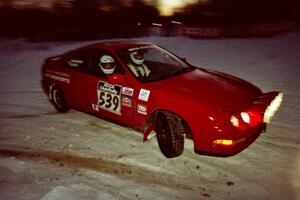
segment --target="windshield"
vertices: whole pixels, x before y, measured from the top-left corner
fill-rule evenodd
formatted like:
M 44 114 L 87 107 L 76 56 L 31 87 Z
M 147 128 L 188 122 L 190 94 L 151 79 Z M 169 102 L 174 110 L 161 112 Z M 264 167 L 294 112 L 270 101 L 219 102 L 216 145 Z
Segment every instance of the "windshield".
M 136 78 L 137 79 L 142 82 L 147 82 L 154 81 L 162 79 L 182 73 L 193 70 L 194 68 L 190 66 L 172 54 L 165 50 L 154 45 L 149 45 L 147 46 L 140 46 L 127 49 L 120 49 L 117 53 L 121 59 L 124 63 L 129 69 Z

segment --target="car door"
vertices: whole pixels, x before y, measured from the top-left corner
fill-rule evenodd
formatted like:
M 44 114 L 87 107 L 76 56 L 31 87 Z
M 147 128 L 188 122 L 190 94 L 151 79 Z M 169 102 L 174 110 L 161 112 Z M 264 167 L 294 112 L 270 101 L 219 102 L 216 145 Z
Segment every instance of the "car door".
M 114 57 L 109 50 L 96 48 L 98 49 L 91 49 L 79 52 L 70 57 L 67 62 L 69 64 L 79 63 L 78 69 L 72 74 L 71 81 L 74 100 L 76 108 L 102 117 L 110 119 L 132 126 L 131 120 L 134 113 L 133 99 L 134 89 L 132 84 L 123 77 L 122 82 L 118 84 L 110 82 L 107 77 L 100 68 L 99 63 L 101 56 L 106 55 L 110 55 Z M 116 64 L 115 74 L 126 77 L 125 72 L 115 58 Z
M 71 54 L 65 61 L 65 65 L 71 72 L 70 82 L 71 88 L 69 96 L 69 101 L 72 102 L 72 107 L 88 112 L 92 111 L 89 104 L 89 99 L 96 98 L 96 95 L 93 95 L 93 91 L 95 90 L 97 81 L 100 78 L 96 77 L 101 75 L 97 75 L 99 74 L 92 75 L 92 73 L 89 69 L 90 64 L 89 63 L 88 56 L 91 52 L 88 50 L 81 50 Z M 94 90 L 93 88 L 94 85 Z

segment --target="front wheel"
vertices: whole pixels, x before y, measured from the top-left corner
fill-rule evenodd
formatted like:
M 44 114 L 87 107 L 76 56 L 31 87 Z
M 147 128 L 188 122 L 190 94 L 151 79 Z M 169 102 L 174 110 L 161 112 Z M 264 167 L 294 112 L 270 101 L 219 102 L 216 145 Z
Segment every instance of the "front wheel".
M 58 87 L 54 85 L 52 85 L 49 90 L 49 98 L 52 104 L 53 104 L 57 111 L 64 113 L 69 111 L 70 109 L 67 105 L 63 91 Z
M 161 111 L 157 113 L 155 125 L 155 130 L 157 137 L 158 142 L 160 149 L 164 156 L 168 158 L 176 157 L 181 155 L 183 151 L 184 147 L 184 135 L 182 126 L 180 122 L 180 118 L 176 115 L 172 113 L 164 111 Z

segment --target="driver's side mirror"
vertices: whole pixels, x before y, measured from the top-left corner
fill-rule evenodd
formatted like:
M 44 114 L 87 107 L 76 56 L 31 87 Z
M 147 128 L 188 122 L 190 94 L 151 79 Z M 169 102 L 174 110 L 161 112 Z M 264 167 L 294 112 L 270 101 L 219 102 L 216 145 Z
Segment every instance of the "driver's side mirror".
M 122 74 L 118 73 L 114 73 L 109 75 L 108 76 L 108 82 L 114 84 L 119 84 L 124 82 L 124 79 Z

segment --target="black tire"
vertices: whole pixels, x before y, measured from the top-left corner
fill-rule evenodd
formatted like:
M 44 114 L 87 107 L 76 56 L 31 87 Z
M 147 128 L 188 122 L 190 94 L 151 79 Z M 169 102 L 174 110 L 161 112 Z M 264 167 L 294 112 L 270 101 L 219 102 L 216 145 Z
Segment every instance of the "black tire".
M 70 109 L 67 105 L 63 91 L 58 87 L 54 85 L 52 85 L 49 90 L 49 98 L 51 102 L 54 106 L 57 111 L 63 113 L 68 112 Z
M 155 131 L 157 136 L 157 140 L 161 151 L 165 157 L 170 158 L 176 157 L 181 155 L 184 149 L 184 135 L 182 126 L 180 122 L 180 118 L 176 115 L 169 112 L 163 111 L 161 111 L 157 113 L 155 124 Z

